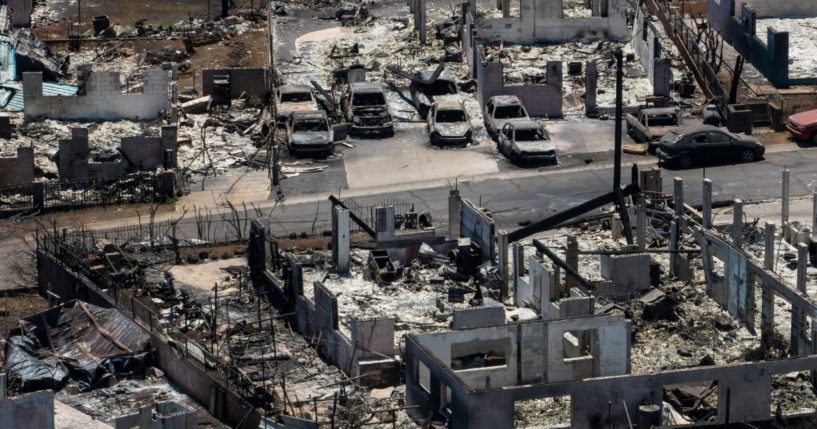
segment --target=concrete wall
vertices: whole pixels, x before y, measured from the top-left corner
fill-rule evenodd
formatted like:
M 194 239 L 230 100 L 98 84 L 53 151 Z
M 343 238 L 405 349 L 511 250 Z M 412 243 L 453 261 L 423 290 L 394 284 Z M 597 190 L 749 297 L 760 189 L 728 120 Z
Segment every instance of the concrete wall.
M 506 322 L 504 306 L 498 305 L 474 307 L 454 311 L 453 316 L 452 329 L 466 329 L 501 325 Z
M 564 18 L 562 0 L 520 0 L 520 18 L 504 18 L 478 19 L 475 25 L 477 36 L 482 40 L 501 40 L 507 43 L 555 43 L 579 39 L 624 41 L 628 40 L 624 0 L 601 0 L 596 2 L 592 18 Z M 603 11 L 609 16 L 601 16 Z
M 34 168 L 34 157 L 33 148 L 29 147 L 17 147 L 17 156 L 13 158 L 0 158 L 0 187 L 5 186 L 27 185 L 32 183 L 35 177 Z
M 711 24 L 721 35 L 727 41 L 753 65 L 775 86 L 806 85 L 812 85 L 817 84 L 817 76 L 793 79 L 789 77 L 789 34 L 785 32 L 777 32 L 772 27 L 768 29 L 767 44 L 756 36 L 756 19 L 761 15 L 755 10 L 738 0 L 709 0 L 709 20 Z M 803 4 L 808 4 L 817 10 L 817 3 L 811 2 L 799 2 Z
M 493 260 L 495 255 L 494 245 L 496 230 L 493 220 L 484 213 L 469 200 L 463 200 L 461 215 L 461 236 L 470 238 L 472 243 L 479 245 L 482 251 L 483 261 Z
M 806 0 L 740 0 L 737 5 L 745 4 L 755 10 L 757 16 L 762 18 L 771 17 L 802 16 L 812 16 L 817 15 L 817 2 Z
M 175 168 L 177 164 L 177 130 L 175 126 L 166 126 L 162 128 L 161 137 L 152 137 L 144 136 L 122 138 L 119 149 L 121 157 L 118 161 L 110 162 L 96 162 L 90 161 L 88 130 L 84 128 L 71 128 L 71 139 L 63 139 L 59 141 L 58 172 L 61 180 L 72 180 L 93 179 L 104 180 L 123 176 L 132 171 L 151 171 L 160 166 L 167 168 Z
M 54 391 L 40 391 L 0 401 L 0 425 L 5 429 L 28 429 L 33 428 L 54 429 Z
M 240 97 L 242 93 L 252 96 L 264 97 L 269 91 L 269 86 L 267 80 L 267 73 L 265 69 L 261 68 L 253 68 L 251 69 L 206 69 L 202 70 L 202 89 L 205 96 L 213 94 L 213 81 L 216 75 L 228 74 L 230 78 L 231 99 Z
M 531 116 L 557 118 L 562 117 L 562 63 L 558 61 L 548 61 L 546 67 L 546 84 L 504 84 L 504 70 L 505 64 L 497 61 L 484 61 L 478 53 L 479 60 L 476 65 L 477 98 L 483 108 L 490 97 L 497 95 L 515 95 L 521 100 Z
M 143 120 L 151 120 L 170 110 L 172 97 L 175 92 L 175 83 L 170 83 L 170 72 L 161 70 L 146 71 L 143 94 L 122 94 L 119 72 L 99 72 L 90 74 L 85 85 L 85 95 L 69 96 L 45 96 L 42 92 L 42 72 L 23 72 L 24 108 L 26 121 L 44 118 L 71 120 L 116 120 L 120 119 Z
M 632 39 L 635 50 L 642 67 L 646 72 L 653 86 L 653 95 L 660 96 L 668 96 L 670 93 L 672 77 L 670 58 L 666 58 L 662 50 L 657 31 L 652 24 L 650 16 L 646 12 L 643 7 L 638 7 L 633 27 Z
M 31 23 L 31 14 L 33 10 L 34 2 L 33 0 L 7 0 L 6 3 L 12 15 L 12 25 L 15 27 L 29 27 Z

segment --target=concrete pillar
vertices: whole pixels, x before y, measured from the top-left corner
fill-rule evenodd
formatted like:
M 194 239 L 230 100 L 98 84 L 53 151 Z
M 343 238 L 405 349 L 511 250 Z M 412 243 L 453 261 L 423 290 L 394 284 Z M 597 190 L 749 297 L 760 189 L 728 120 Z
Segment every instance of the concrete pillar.
M 785 168 L 782 174 L 782 193 L 781 224 L 784 225 L 788 223 L 789 217 L 789 207 L 790 185 L 790 174 L 789 169 Z
M 678 275 L 677 271 L 676 260 L 680 255 L 679 253 L 675 253 L 679 250 L 679 230 L 678 226 L 679 224 L 678 220 L 672 220 L 670 223 L 670 251 L 674 253 L 670 253 L 670 271 L 671 275 L 677 277 Z
M 448 240 L 456 240 L 460 238 L 461 228 L 461 220 L 462 200 L 458 189 L 453 189 L 449 191 L 448 204 Z
M 510 18 L 511 16 L 511 11 L 510 13 L 511 5 L 511 1 L 509 0 L 501 0 L 501 5 L 503 18 Z
M 621 239 L 623 236 L 623 225 L 619 214 L 613 214 L 611 221 L 612 239 L 617 240 Z
M 640 198 L 638 202 L 637 209 L 637 219 L 636 244 L 640 250 L 644 250 L 646 247 L 646 231 L 647 227 L 646 216 L 646 210 L 644 198 Z
M 7 398 L 7 374 L 5 373 L 0 373 L 0 401 L 8 399 Z
M 812 231 L 817 231 L 817 192 L 813 192 L 813 204 L 812 225 Z
M 703 226 L 706 230 L 712 227 L 712 181 L 709 179 L 704 179 L 703 182 L 702 205 L 702 210 Z
M 770 270 L 774 270 L 775 260 L 775 250 L 774 246 L 775 236 L 775 231 L 776 227 L 774 223 L 766 221 L 764 231 L 764 240 L 765 244 L 764 255 L 764 268 Z
M 799 356 L 801 353 L 801 340 L 802 318 L 803 318 L 801 309 L 798 307 L 793 305 L 792 307 L 790 324 L 791 328 L 790 333 L 790 351 L 793 356 Z
M 509 297 L 509 291 L 510 277 L 508 263 L 509 244 L 507 231 L 502 230 L 497 235 L 498 265 L 502 283 L 500 289 L 500 296 L 503 303 Z
M 419 22 L 419 26 L 418 30 L 419 40 L 421 44 L 426 44 L 427 39 L 426 18 L 426 0 L 418 0 L 419 3 L 418 8 L 417 15 Z
M 332 241 L 333 259 L 336 271 L 344 273 L 349 271 L 350 257 L 350 211 L 339 206 L 334 206 L 332 221 Z
M 808 251 L 808 245 L 800 242 L 797 246 L 798 253 L 797 268 L 797 290 L 805 294 L 807 293 L 806 285 L 807 281 Z
M 147 405 L 139 408 L 139 428 L 152 428 L 152 405 Z
M 578 271 L 578 253 L 579 249 L 578 244 L 578 240 L 576 236 L 571 234 L 567 238 L 567 245 L 565 259 L 566 264 L 576 271 Z M 565 286 L 568 290 L 578 285 L 577 280 L 572 276 L 566 274 L 565 282 Z
M 736 248 L 742 248 L 743 222 L 743 201 L 739 199 L 735 199 L 733 205 L 733 214 L 732 235 L 733 243 Z
M 683 218 L 684 214 L 684 200 L 683 179 L 679 177 L 675 177 L 673 180 L 674 188 L 674 197 L 675 213 L 677 218 Z
M 586 61 L 585 72 L 585 110 L 587 115 L 593 115 L 598 113 L 597 97 L 598 85 L 598 72 L 596 60 Z
M 520 277 L 522 276 L 524 269 L 524 246 L 516 242 L 511 244 L 512 254 L 513 280 L 512 288 L 514 303 L 518 308 L 524 305 L 521 301 L 518 290 L 520 282 Z

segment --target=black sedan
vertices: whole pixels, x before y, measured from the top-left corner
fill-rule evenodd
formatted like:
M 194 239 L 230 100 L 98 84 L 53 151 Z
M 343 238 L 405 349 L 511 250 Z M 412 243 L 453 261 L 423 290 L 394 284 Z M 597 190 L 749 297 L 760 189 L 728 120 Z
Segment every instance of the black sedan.
M 683 169 L 689 168 L 698 163 L 739 162 L 749 163 L 762 158 L 766 148 L 752 137 L 734 134 L 722 129 L 712 126 L 702 126 L 688 129 L 670 131 L 659 142 L 657 153 L 660 162 L 674 164 Z

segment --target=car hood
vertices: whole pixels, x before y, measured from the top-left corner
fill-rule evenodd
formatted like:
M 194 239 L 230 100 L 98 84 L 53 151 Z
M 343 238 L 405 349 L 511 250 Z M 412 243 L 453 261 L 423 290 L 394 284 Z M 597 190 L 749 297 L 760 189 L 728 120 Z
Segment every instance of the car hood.
M 279 116 L 285 114 L 288 116 L 289 113 L 296 112 L 302 112 L 318 110 L 316 104 L 311 102 L 289 102 L 281 104 L 278 108 Z
M 317 145 L 329 143 L 331 141 L 330 136 L 328 132 L 298 132 L 291 135 L 291 142 L 296 144 L 303 145 Z
M 492 120 L 495 125 L 497 130 L 501 130 L 503 126 L 507 123 L 522 122 L 526 122 L 530 120 L 529 118 L 511 118 L 507 119 L 492 119 Z
M 555 151 L 555 145 L 547 141 L 516 141 L 515 145 L 520 152 L 544 152 Z
M 470 128 L 469 124 L 462 122 L 458 123 L 439 123 L 435 124 L 434 130 L 443 136 L 447 136 L 451 137 L 456 136 L 463 136 L 468 132 Z
M 804 126 L 808 126 L 817 123 L 817 110 L 808 111 L 799 113 L 789 116 L 788 121 L 797 125 Z
M 388 114 L 388 109 L 384 106 L 366 106 L 364 107 L 354 107 L 352 110 L 353 114 L 357 116 L 384 116 Z

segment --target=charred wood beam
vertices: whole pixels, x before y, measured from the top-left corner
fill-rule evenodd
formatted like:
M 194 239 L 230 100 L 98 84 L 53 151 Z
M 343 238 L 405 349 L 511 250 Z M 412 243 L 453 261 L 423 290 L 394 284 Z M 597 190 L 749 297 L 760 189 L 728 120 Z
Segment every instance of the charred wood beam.
M 618 202 L 619 192 L 612 191 L 574 207 L 555 214 L 525 227 L 523 227 L 511 232 L 508 236 L 508 242 L 518 241 L 534 234 L 554 228 L 560 224 L 573 218 L 608 204 Z M 621 196 L 629 196 L 635 194 L 639 191 L 639 187 L 637 183 L 632 183 L 621 190 Z
M 589 291 L 594 289 L 594 285 L 582 276 L 557 255 L 550 250 L 546 245 L 539 240 L 534 240 L 533 243 L 537 250 L 549 258 L 556 265 L 565 271 L 566 274 L 571 276 L 576 279 L 579 284 Z
M 377 237 L 376 233 L 366 222 L 361 219 L 339 199 L 334 196 L 335 195 L 330 195 L 328 199 L 332 202 L 333 206 L 337 205 L 349 211 L 350 219 L 360 226 L 366 233 L 374 239 L 378 238 Z

